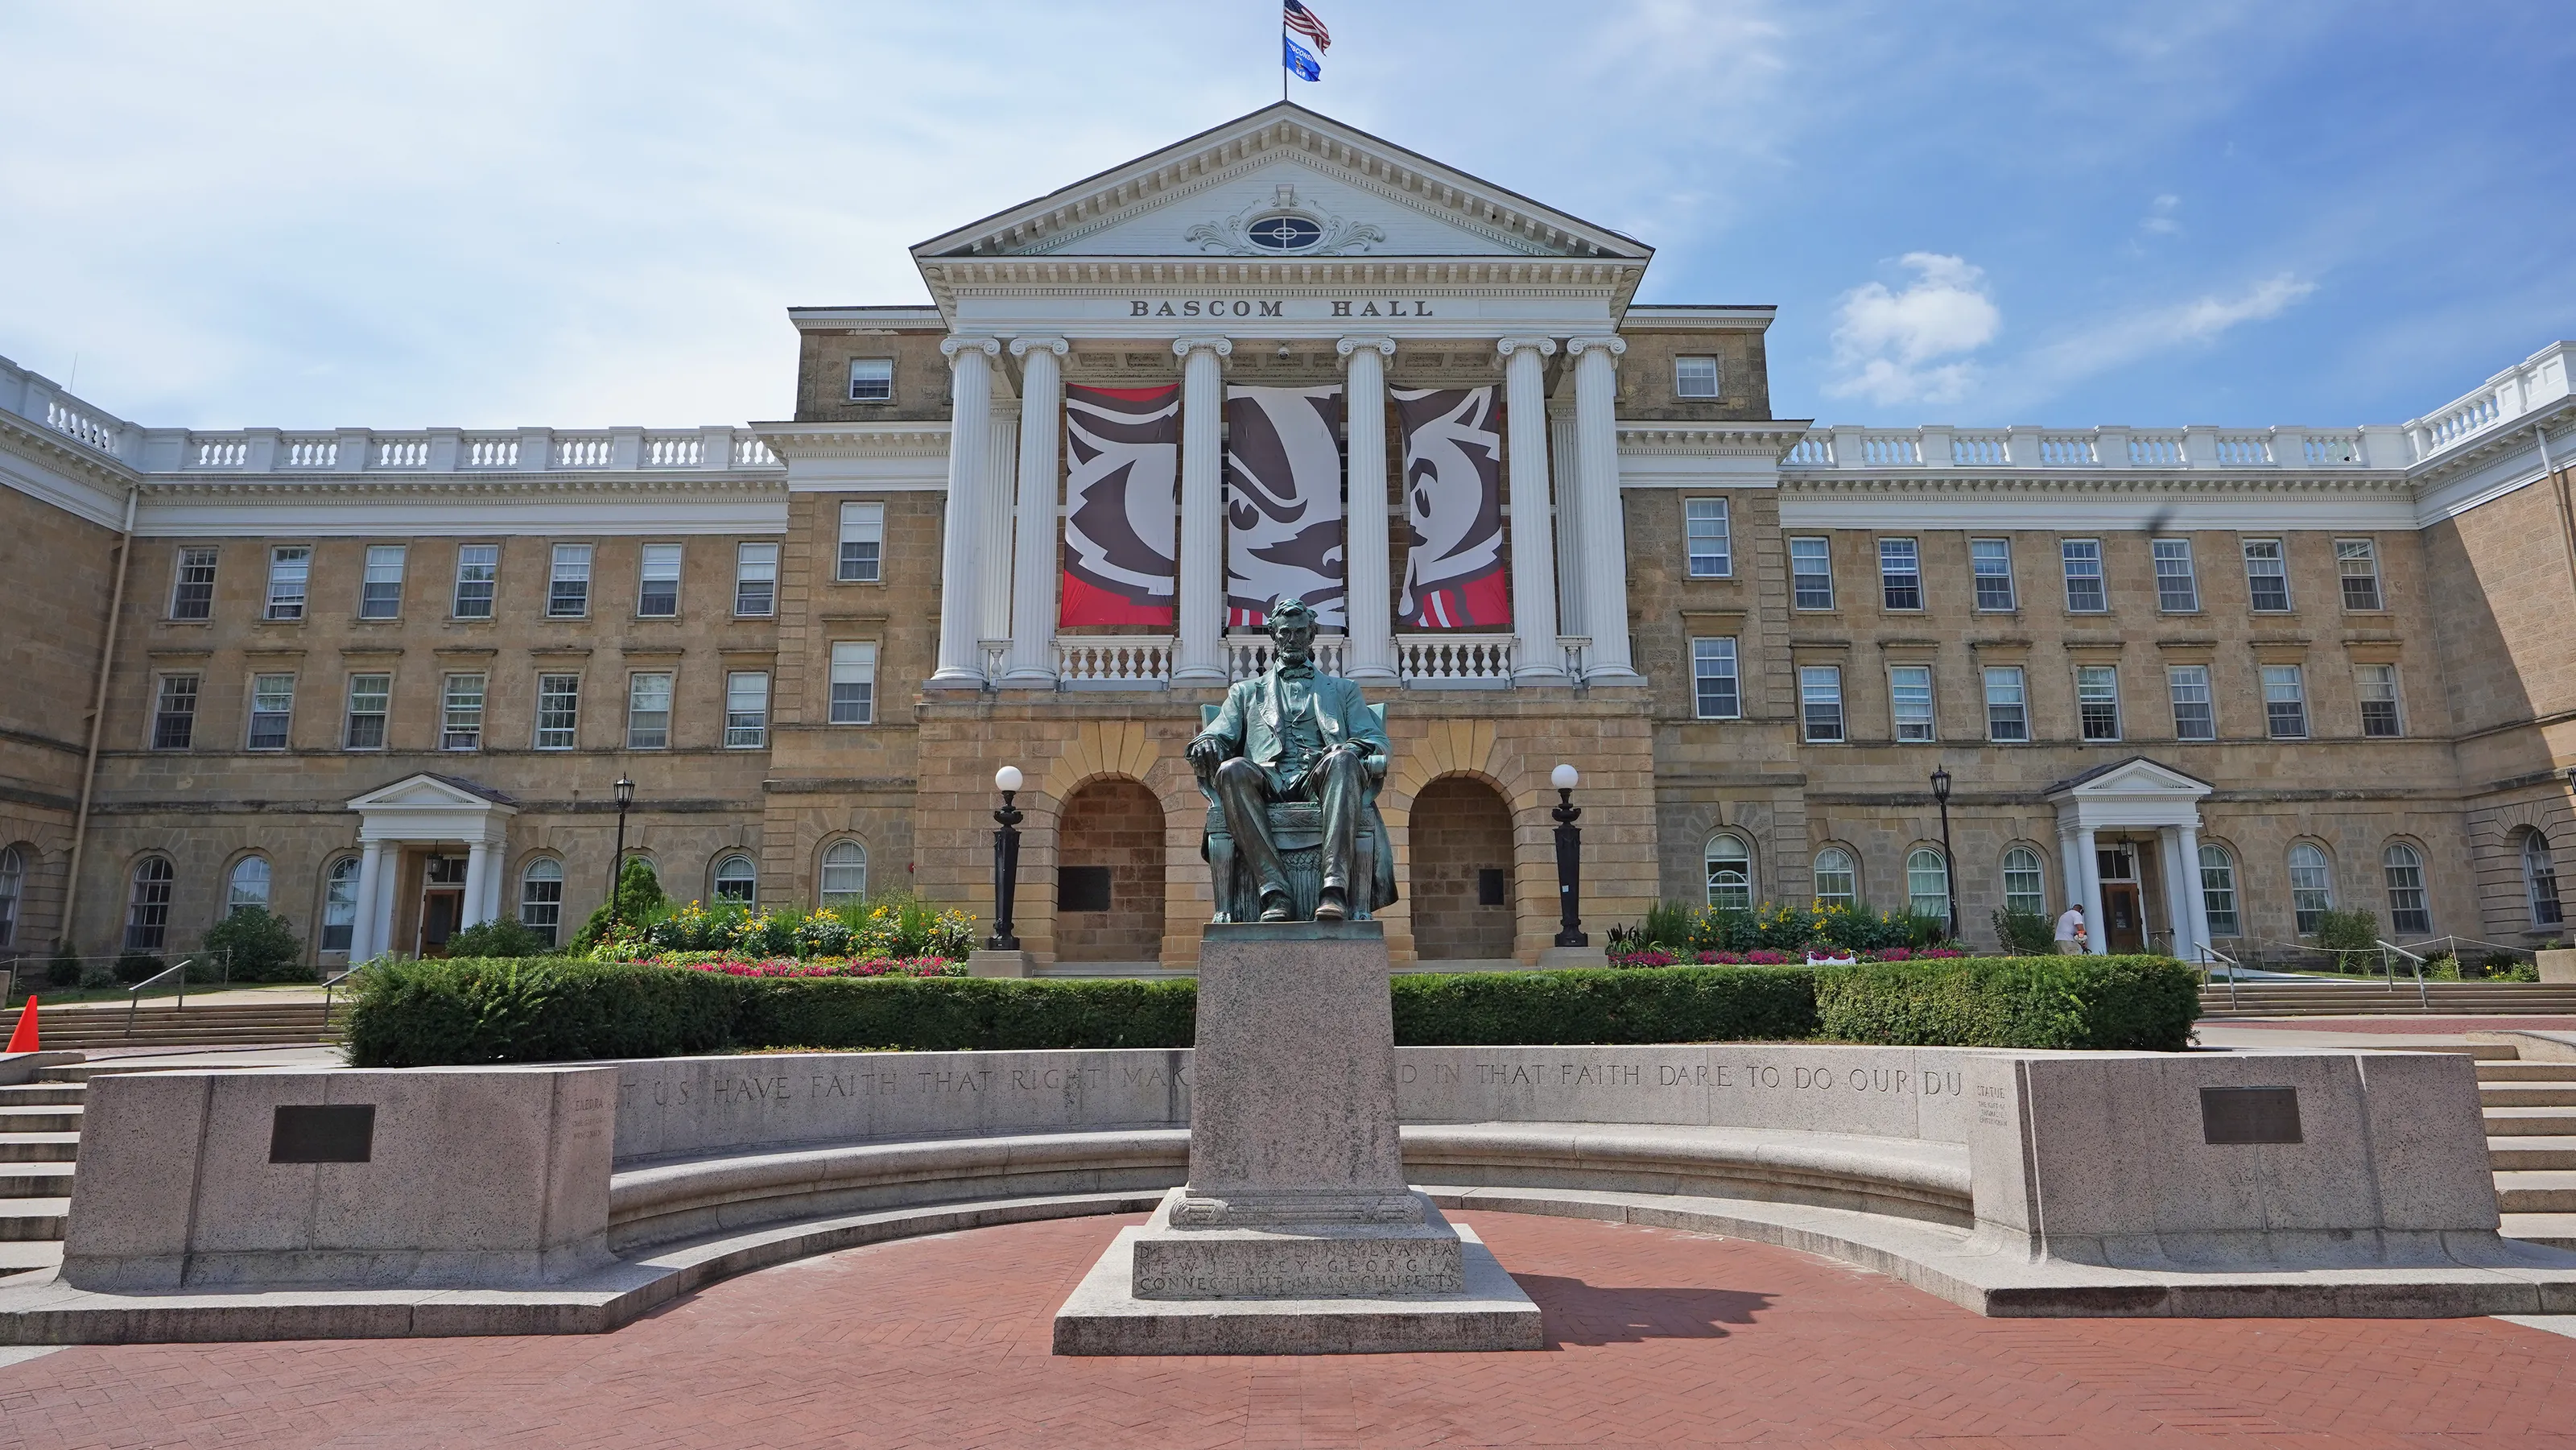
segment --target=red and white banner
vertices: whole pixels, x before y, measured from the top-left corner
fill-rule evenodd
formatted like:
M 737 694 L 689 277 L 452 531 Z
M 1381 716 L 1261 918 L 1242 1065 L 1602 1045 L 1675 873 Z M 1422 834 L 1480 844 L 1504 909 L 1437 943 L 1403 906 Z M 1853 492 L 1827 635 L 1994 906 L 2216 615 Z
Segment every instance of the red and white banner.
M 1175 623 L 1180 388 L 1176 384 L 1145 388 L 1102 388 L 1068 385 L 1064 390 L 1067 448 L 1066 509 L 1060 613 L 1061 625 L 1140 625 L 1170 629 Z
M 1511 617 L 1503 544 L 1501 459 L 1502 435 L 1494 386 L 1460 390 L 1391 389 L 1401 420 L 1404 482 L 1410 538 L 1397 614 L 1402 623 L 1425 629 L 1482 629 L 1509 625 Z
M 1270 604 L 1282 596 L 1298 596 L 1315 610 L 1320 631 L 1347 629 L 1345 523 L 1339 431 L 1344 396 L 1339 386 L 1300 388 L 1246 386 L 1227 390 L 1227 627 L 1259 627 Z

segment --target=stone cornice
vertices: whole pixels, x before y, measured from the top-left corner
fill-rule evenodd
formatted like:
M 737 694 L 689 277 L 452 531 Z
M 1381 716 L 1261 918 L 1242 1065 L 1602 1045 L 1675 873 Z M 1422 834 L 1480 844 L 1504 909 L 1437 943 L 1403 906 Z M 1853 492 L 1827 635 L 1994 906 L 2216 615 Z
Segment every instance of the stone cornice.
M 922 273 L 944 308 L 953 308 L 958 297 L 1129 297 L 1212 287 L 1255 287 L 1284 294 L 1330 296 L 1357 287 L 1401 287 L 1430 296 L 1611 296 L 1623 300 L 1643 275 L 1644 263 L 1597 259 L 1365 257 L 1276 259 L 1146 257 L 935 259 L 922 262 Z
M 1777 460 L 1809 430 L 1803 421 L 1687 422 L 1622 422 L 1616 424 L 1619 450 L 1624 455 L 1762 457 Z
M 145 475 L 140 484 L 145 499 L 214 499 L 267 502 L 284 495 L 320 502 L 372 502 L 413 498 L 441 498 L 622 495 L 679 496 L 729 496 L 785 493 L 785 472 L 769 467 L 757 473 L 618 472 L 614 473 L 472 473 L 264 475 Z
M 2263 494 L 2362 495 L 2410 498 L 2413 485 L 2402 472 L 2224 472 L 2060 470 L 2037 469 L 2000 472 L 1958 468 L 1934 470 L 1880 469 L 1803 469 L 1784 465 L 1779 473 L 1782 494 L 1821 497 L 1844 495 L 2051 495 L 2072 497 L 2114 495 L 2175 497 Z
M 783 460 L 870 458 L 946 458 L 952 426 L 944 421 L 892 424 L 774 424 L 754 425 L 763 441 Z

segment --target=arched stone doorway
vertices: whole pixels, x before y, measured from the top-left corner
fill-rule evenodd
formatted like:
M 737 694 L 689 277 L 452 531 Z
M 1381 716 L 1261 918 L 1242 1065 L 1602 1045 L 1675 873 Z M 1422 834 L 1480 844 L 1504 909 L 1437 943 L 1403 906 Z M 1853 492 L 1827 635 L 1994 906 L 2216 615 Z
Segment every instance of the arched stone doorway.
M 1416 797 L 1409 816 L 1411 915 L 1417 954 L 1422 961 L 1511 959 L 1515 938 L 1514 835 L 1510 810 L 1495 789 L 1474 777 L 1451 774 L 1432 781 Z
M 1151 790 L 1130 778 L 1104 778 L 1080 787 L 1066 802 L 1060 816 L 1054 933 L 1056 959 L 1061 962 L 1142 962 L 1158 960 L 1164 931 L 1165 814 Z

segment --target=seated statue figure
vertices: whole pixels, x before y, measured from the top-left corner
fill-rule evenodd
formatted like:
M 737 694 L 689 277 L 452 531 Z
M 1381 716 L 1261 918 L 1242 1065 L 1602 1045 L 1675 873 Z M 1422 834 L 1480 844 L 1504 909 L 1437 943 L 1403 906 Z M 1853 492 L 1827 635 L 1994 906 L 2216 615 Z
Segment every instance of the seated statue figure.
M 1373 799 L 1385 777 L 1390 749 L 1381 714 L 1364 701 L 1356 685 L 1318 670 L 1312 656 L 1317 617 L 1301 599 L 1283 595 L 1268 612 L 1267 627 L 1276 651 L 1267 671 L 1236 683 L 1186 753 L 1202 788 L 1216 806 L 1232 850 L 1212 853 L 1218 921 L 1232 920 L 1233 858 L 1239 853 L 1257 888 L 1259 920 L 1278 923 L 1295 919 L 1296 905 L 1272 807 L 1305 802 L 1320 813 L 1320 885 L 1315 895 L 1314 920 L 1327 921 L 1362 917 L 1395 900 L 1392 859 Z

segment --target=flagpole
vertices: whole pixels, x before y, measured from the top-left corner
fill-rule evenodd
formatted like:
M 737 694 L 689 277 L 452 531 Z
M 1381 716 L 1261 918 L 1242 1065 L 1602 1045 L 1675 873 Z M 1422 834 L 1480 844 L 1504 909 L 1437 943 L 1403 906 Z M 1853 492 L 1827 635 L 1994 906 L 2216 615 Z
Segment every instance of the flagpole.
M 1288 29 L 1284 5 L 1281 11 L 1281 45 L 1279 53 L 1282 85 L 1282 102 L 1287 102 L 1290 97 L 1290 79 L 1287 61 Z

